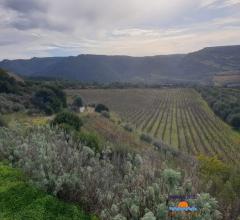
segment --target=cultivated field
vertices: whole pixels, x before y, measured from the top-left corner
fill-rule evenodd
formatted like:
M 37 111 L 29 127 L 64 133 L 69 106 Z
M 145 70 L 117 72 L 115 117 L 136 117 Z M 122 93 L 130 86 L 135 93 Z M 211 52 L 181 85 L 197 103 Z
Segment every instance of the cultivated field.
M 177 89 L 111 89 L 102 90 L 98 89 L 78 90 L 70 90 L 66 92 L 71 96 L 80 95 L 86 103 L 101 103 L 105 104 L 113 111 L 119 114 L 124 121 L 131 124 L 139 132 L 146 133 L 159 140 L 181 151 L 187 152 L 191 154 L 198 155 L 202 153 L 210 155 L 217 155 L 221 158 L 233 160 L 240 159 L 239 154 L 240 136 L 216 116 L 210 109 L 206 103 L 196 91 L 192 89 Z

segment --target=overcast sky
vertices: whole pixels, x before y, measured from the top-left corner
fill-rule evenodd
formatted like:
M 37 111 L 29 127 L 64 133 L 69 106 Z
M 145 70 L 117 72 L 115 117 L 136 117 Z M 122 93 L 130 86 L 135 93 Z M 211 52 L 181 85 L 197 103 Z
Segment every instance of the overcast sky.
M 240 44 L 240 0 L 0 0 L 0 59 L 7 59 L 24 58 L 48 56 L 63 56 L 83 54 L 120 54 L 136 56 L 179 53 L 184 53 L 200 49 L 207 46 Z

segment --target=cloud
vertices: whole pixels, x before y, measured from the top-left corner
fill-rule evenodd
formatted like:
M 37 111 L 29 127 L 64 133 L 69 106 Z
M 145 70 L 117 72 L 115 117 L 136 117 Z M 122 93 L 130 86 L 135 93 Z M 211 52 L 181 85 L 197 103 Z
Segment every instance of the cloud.
M 232 7 L 238 5 L 240 5 L 240 0 L 202 0 L 201 3 L 201 7 L 206 8 L 211 8 L 215 9 L 217 8 L 219 9 L 228 7 Z
M 47 10 L 47 6 L 45 1 L 31 0 L 20 0 L 22 1 L 16 0 L 2 0 L 1 3 L 2 5 L 8 9 L 14 10 L 15 11 L 23 13 L 32 13 L 36 11 L 45 11 Z
M 107 54 L 147 55 L 188 52 L 206 46 L 221 44 L 240 43 L 239 37 L 240 17 L 239 13 L 240 7 L 239 0 L 200 0 L 196 1 L 188 0 L 147 0 L 62 0 L 0 0 L 0 26 L 1 30 L 0 41 L 0 59 L 9 58 L 24 58 L 34 56 L 76 55 L 82 53 Z

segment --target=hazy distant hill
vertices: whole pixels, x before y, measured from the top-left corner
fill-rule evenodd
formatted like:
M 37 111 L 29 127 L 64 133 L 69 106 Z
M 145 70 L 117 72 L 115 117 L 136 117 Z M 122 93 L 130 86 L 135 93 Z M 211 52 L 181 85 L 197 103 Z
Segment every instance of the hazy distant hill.
M 231 71 L 237 72 L 240 71 L 240 46 L 224 46 L 222 47 L 217 47 L 205 48 L 196 52 L 183 55 L 166 55 L 143 57 L 117 56 L 91 55 L 83 55 L 67 57 L 35 58 L 27 60 L 5 60 L 0 63 L 0 67 L 18 74 L 25 76 L 33 76 L 56 77 L 73 80 L 78 80 L 86 82 L 90 82 L 94 81 L 99 82 L 112 82 L 116 81 L 129 82 L 146 82 L 150 83 L 169 82 L 212 82 L 216 74 L 220 74 Z

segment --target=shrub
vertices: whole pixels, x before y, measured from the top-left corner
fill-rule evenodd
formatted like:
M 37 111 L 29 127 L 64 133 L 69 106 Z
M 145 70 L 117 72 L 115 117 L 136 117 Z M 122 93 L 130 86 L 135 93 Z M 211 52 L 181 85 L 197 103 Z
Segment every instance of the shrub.
M 7 72 L 0 68 L 0 93 L 17 93 L 19 88 L 18 87 L 17 83 L 14 78 L 9 76 L 7 73 Z
M 110 113 L 107 111 L 102 111 L 101 114 L 103 117 L 110 119 Z
M 108 112 L 109 111 L 108 107 L 104 106 L 106 105 L 101 104 L 97 104 L 95 108 L 95 112 L 101 113 L 103 111 L 107 111 Z
M 152 141 L 152 137 L 146 134 L 141 134 L 140 137 L 140 139 L 148 143 L 152 143 L 153 139 Z
M 65 112 L 58 113 L 55 117 L 52 122 L 52 125 L 56 126 L 56 125 L 64 128 L 65 129 L 69 130 L 69 128 L 74 130 L 79 131 L 81 127 L 83 124 L 82 120 L 75 114 L 70 112 L 64 111 Z
M 3 116 L 0 115 L 0 127 L 7 127 L 8 126 L 6 121 L 3 117 Z
M 100 150 L 100 140 L 98 136 L 96 134 L 87 132 L 80 132 L 75 135 L 75 141 L 81 142 L 83 144 L 89 147 L 95 151 L 95 152 L 99 152 Z
M 61 103 L 62 107 L 65 108 L 67 107 L 67 101 L 65 92 L 58 87 L 56 86 L 54 86 L 50 85 L 52 86 L 48 86 L 46 87 L 53 91 L 58 99 Z
M 0 94 L 0 113 L 10 113 L 14 112 L 23 111 L 25 109 L 24 105 L 25 100 L 27 103 L 27 100 L 26 100 L 21 96 L 13 94 Z
M 125 124 L 123 127 L 126 131 L 131 132 L 133 132 L 134 129 L 133 128 L 130 124 Z
M 73 105 L 74 107 L 78 107 L 79 108 L 83 106 L 83 102 L 81 97 L 79 96 L 75 97 L 75 99 L 73 101 Z
M 60 111 L 62 107 L 62 105 L 58 98 L 57 98 L 55 94 L 52 90 L 48 89 L 42 89 L 38 91 L 34 94 L 34 95 L 32 99 L 33 104 L 37 107 L 42 110 L 47 114 L 50 115 L 52 114 Z
M 228 122 L 235 128 L 240 128 L 240 113 L 238 113 L 236 114 L 230 115 L 228 119 Z
M 67 106 L 66 103 L 66 97 L 65 93 L 56 87 L 49 86 L 46 88 L 41 89 L 34 94 L 32 98 L 32 103 L 37 107 L 42 110 L 47 114 L 50 115 L 54 113 L 56 113 L 60 111 Z
M 21 127 L 13 129 L 0 128 L 0 157 L 9 159 L 10 163 L 14 166 L 20 167 L 30 178 L 33 182 L 43 189 L 58 196 L 60 198 L 84 205 L 85 210 L 96 213 L 104 220 L 119 219 L 119 220 L 134 219 L 155 219 L 155 216 L 163 216 L 168 207 L 166 205 L 166 201 L 169 190 L 168 184 L 173 188 L 174 194 L 180 194 L 182 191 L 180 184 L 181 177 L 180 173 L 172 170 L 159 171 L 159 167 L 154 165 L 156 163 L 149 163 L 136 153 L 118 154 L 107 147 L 98 153 L 94 153 L 92 149 L 83 145 L 79 148 L 77 143 L 72 140 L 66 142 L 62 131 L 45 126 L 32 128 L 25 130 Z M 202 218 L 205 219 L 214 219 L 213 216 L 216 211 L 216 201 L 207 194 L 202 195 L 200 194 L 196 200 L 197 204 L 193 200 L 192 205 L 197 205 Z M 167 215 L 163 217 L 158 219 L 167 219 Z

